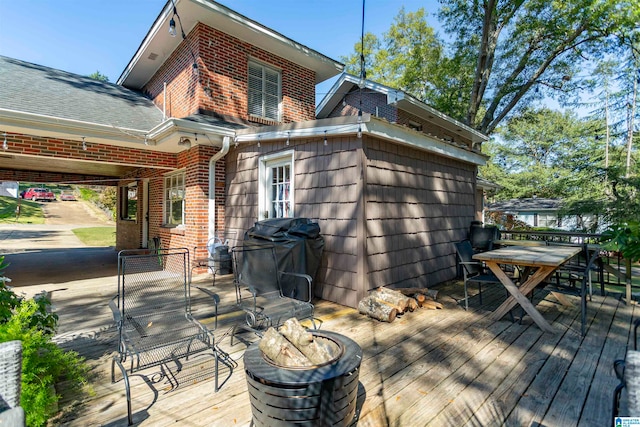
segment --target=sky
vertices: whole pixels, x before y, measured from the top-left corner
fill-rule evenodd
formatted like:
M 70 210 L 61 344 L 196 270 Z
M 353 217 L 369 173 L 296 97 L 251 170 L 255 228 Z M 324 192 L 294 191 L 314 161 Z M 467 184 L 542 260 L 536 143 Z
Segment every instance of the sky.
M 0 0 L 0 55 L 14 58 L 82 75 L 88 75 L 98 71 L 112 82 L 116 82 L 167 1 L 165 0 Z M 223 5 L 335 60 L 352 53 L 356 42 L 360 39 L 362 16 L 362 0 L 219 0 Z M 406 12 L 412 12 L 424 7 L 429 25 L 439 29 L 436 16 L 438 4 L 437 0 L 368 0 L 365 4 L 365 32 L 371 32 L 379 36 L 388 30 L 403 4 Z M 331 81 L 318 87 L 317 103 L 330 86 Z

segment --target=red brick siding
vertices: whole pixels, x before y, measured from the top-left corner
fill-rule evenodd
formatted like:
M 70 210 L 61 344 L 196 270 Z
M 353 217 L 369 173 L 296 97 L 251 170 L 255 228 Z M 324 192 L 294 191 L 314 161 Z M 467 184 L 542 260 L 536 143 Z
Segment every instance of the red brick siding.
M 82 149 L 82 140 L 70 140 L 8 133 L 8 141 L 10 148 L 5 154 L 22 154 L 41 157 L 83 160 L 97 162 L 130 165 L 176 167 L 176 158 L 175 154 L 101 144 L 96 143 L 89 139 L 85 140 L 87 150 Z
M 111 180 L 111 178 L 102 176 L 76 174 L 34 171 L 18 170 L 4 170 L 0 169 L 0 181 L 36 182 L 39 183 L 53 183 L 74 182 L 72 183 L 85 182 L 89 183 L 92 182 L 101 181 L 105 185 L 116 185 L 116 180 Z
M 184 117 L 194 113 L 199 109 L 211 111 L 223 115 L 249 120 L 247 98 L 248 62 L 251 58 L 282 71 L 282 122 L 291 122 L 315 119 L 315 76 L 314 72 L 242 41 L 218 30 L 199 23 L 191 32 L 144 88 L 145 92 L 149 93 L 159 107 L 163 106 L 163 84 L 167 82 L 167 114 L 173 117 Z M 191 51 L 197 59 L 199 69 L 197 77 L 193 72 Z
M 184 229 L 164 227 L 164 177 L 168 174 L 148 169 L 136 171 L 135 175 L 139 178 L 150 178 L 149 185 L 149 238 L 160 237 L 162 246 L 167 247 L 184 247 L 190 250 L 197 246 L 206 246 L 208 238 L 209 180 L 209 161 L 218 149 L 206 146 L 197 146 L 178 154 L 177 167 L 185 172 L 186 199 L 185 208 L 185 225 Z M 216 165 L 215 193 L 216 215 L 216 230 L 224 229 L 225 211 L 224 160 L 220 160 Z M 142 237 L 142 221 L 138 221 L 138 237 Z M 141 190 L 143 184 L 139 183 L 139 203 L 142 199 Z M 123 186 L 128 181 L 122 181 Z M 118 221 L 126 223 L 131 221 Z

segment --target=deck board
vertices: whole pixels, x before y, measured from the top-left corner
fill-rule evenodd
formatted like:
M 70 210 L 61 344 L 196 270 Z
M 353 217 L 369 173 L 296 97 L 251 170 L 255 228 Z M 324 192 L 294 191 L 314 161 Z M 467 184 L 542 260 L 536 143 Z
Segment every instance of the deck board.
M 420 310 L 400 316 L 391 324 L 368 319 L 353 309 L 325 301 L 317 302 L 316 314 L 322 321 L 322 328 L 344 334 L 355 340 L 363 349 L 357 410 L 359 427 L 414 426 L 483 426 L 494 425 L 597 426 L 610 424 L 612 390 L 617 382 L 612 370 L 613 361 L 624 356 L 632 338 L 631 324 L 638 313 L 636 305 L 627 305 L 617 295 L 595 296 L 590 304 L 586 338 L 580 336 L 579 307 L 562 307 L 550 294 L 536 292 L 534 303 L 542 315 L 553 327 L 555 333 L 544 333 L 526 316 L 521 323 L 513 323 L 508 315 L 496 323 L 488 317 L 505 299 L 504 289 L 497 285 L 483 288 L 483 305 L 479 304 L 477 289 L 470 289 L 469 311 L 462 309 L 462 284 L 453 282 L 439 287 L 439 300 L 445 307 L 441 310 Z M 158 378 L 158 368 L 151 368 L 133 376 L 131 386 L 135 423 L 142 426 L 248 426 L 252 420 L 242 358 L 246 344 L 239 340 L 232 346 L 226 333 L 233 322 L 242 319 L 242 313 L 228 309 L 235 296 L 228 276 L 216 281 L 216 291 L 222 295 L 219 327 L 216 334 L 221 346 L 238 364 L 218 393 L 214 393 L 213 358 L 203 356 L 185 363 L 184 369 L 175 375 L 180 386 L 172 390 L 165 382 L 152 383 Z M 92 365 L 92 395 L 59 422 L 66 426 L 126 426 L 126 406 L 123 381 L 110 382 L 110 360 L 116 345 L 116 333 L 108 306 L 109 294 L 116 289 L 116 278 L 105 278 L 102 284 L 88 280 L 53 286 L 52 299 L 61 324 L 55 340 L 64 348 L 77 350 Z M 194 316 L 213 327 L 213 310 L 208 297 L 195 289 L 193 293 Z M 210 287 L 210 280 L 205 275 L 196 278 L 201 285 Z M 255 341 L 255 335 L 244 333 L 244 341 Z M 225 367 L 220 376 L 223 380 L 228 372 Z

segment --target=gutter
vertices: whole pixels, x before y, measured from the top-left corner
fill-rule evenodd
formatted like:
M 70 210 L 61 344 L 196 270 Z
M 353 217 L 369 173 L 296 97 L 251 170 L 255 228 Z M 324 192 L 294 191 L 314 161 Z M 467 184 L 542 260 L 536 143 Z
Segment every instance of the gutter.
M 216 153 L 210 158 L 209 165 L 209 193 L 208 216 L 208 235 L 207 244 L 210 238 L 215 237 L 216 228 L 215 195 L 215 182 L 216 162 L 225 156 L 229 152 L 231 140 L 231 136 L 224 136 L 221 150 Z

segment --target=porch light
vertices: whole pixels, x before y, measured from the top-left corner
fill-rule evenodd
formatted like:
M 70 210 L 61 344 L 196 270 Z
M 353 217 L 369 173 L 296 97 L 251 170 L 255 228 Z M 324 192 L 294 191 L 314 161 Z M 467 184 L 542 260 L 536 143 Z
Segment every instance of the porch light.
M 286 146 L 289 146 L 290 142 L 290 132 L 287 132 Z
M 326 146 L 327 146 L 327 130 L 324 130 L 324 138 L 323 145 Z
M 176 25 L 175 21 L 172 16 L 171 20 L 170 18 L 169 27 L 169 33 L 171 37 L 175 37 L 177 34 L 176 29 Z
M 4 132 L 4 137 L 3 148 L 5 151 L 8 150 L 7 134 L 8 133 Z
M 86 144 L 85 137 L 82 137 L 82 150 L 85 151 L 87 150 L 87 146 Z

